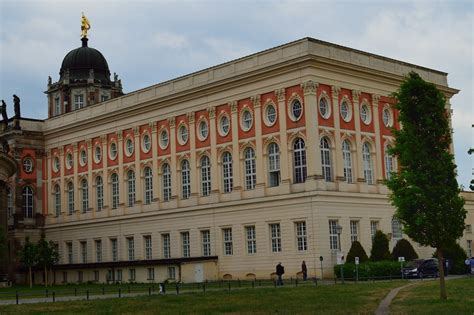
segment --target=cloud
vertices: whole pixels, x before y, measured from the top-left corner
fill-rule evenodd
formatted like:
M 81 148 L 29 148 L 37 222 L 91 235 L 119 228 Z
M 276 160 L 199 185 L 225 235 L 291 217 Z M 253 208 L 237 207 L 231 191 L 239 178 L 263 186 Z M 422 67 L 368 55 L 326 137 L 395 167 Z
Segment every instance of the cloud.
M 189 40 L 184 36 L 183 35 L 170 32 L 163 31 L 161 32 L 156 32 L 152 37 L 153 42 L 157 47 L 175 49 L 181 49 L 187 47 L 189 44 Z

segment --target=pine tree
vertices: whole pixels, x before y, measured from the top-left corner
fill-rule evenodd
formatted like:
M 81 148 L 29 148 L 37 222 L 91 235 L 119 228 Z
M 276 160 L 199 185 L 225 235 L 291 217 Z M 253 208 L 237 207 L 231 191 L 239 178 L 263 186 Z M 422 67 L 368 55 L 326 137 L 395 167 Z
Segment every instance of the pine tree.
M 383 231 L 378 230 L 375 235 L 373 241 L 371 252 L 370 260 L 373 261 L 377 261 L 390 260 L 391 258 L 389 248 L 389 241 L 387 235 L 382 232 Z
M 451 135 L 445 96 L 437 89 L 435 85 L 424 81 L 417 73 L 411 72 L 402 83 L 399 89 L 394 95 L 397 101 L 395 109 L 399 111 L 399 120 L 403 128 L 398 131 L 394 130 L 395 144 L 390 152 L 398 157 L 400 168 L 399 173 L 394 173 L 387 185 L 391 191 L 391 203 L 396 209 L 397 215 L 404 227 L 404 232 L 412 239 L 422 245 L 437 248 L 440 274 L 440 299 L 447 299 L 443 267 L 443 251 L 463 234 L 466 211 L 464 207 L 464 201 L 459 194 L 459 187 L 457 182 L 453 155 L 450 151 Z
M 346 262 L 353 263 L 355 262 L 355 257 L 359 257 L 359 261 L 360 263 L 368 261 L 369 259 L 365 251 L 360 242 L 356 241 L 354 241 L 351 246 L 346 258 Z
M 405 261 L 410 261 L 418 258 L 418 255 L 409 241 L 405 239 L 400 239 L 396 244 L 392 252 L 392 259 L 398 261 L 398 257 L 404 257 Z

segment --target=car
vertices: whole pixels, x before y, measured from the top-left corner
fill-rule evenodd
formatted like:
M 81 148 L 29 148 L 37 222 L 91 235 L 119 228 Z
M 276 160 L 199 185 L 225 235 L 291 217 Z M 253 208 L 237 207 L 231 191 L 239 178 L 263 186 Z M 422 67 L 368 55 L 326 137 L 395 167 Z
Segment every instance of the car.
M 438 277 L 439 275 L 438 260 L 434 258 L 429 259 L 418 259 L 408 262 L 406 266 L 403 269 L 403 276 L 407 278 L 411 278 L 418 277 L 416 278 L 433 277 Z

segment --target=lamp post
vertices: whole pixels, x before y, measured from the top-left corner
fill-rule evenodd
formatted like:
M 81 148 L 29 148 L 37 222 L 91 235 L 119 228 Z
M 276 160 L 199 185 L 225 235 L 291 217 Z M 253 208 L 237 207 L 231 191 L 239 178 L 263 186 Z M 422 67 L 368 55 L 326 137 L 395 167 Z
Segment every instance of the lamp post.
M 338 247 L 341 259 L 342 266 L 340 268 L 341 274 L 341 278 L 343 284 L 344 282 L 344 275 L 343 270 L 344 258 L 342 255 L 341 240 L 341 236 L 340 238 L 343 227 L 338 224 L 337 223 L 336 230 L 338 237 Z

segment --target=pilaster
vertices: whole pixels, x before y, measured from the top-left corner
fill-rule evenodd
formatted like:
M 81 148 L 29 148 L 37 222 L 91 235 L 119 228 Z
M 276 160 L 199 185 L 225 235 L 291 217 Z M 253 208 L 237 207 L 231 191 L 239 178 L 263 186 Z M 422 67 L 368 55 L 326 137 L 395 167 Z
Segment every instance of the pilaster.
M 360 105 L 359 100 L 361 91 L 357 90 L 352 90 L 353 98 L 353 104 L 354 114 L 353 118 L 355 123 L 355 128 L 356 132 L 355 136 L 356 142 L 356 154 L 352 157 L 356 159 L 353 161 L 354 169 L 353 168 L 354 174 L 354 181 L 357 183 L 364 180 L 363 171 L 362 149 L 361 136 L 360 113 Z
M 289 192 L 290 177 L 289 172 L 292 168 L 290 165 L 292 161 L 289 161 L 288 152 L 289 152 L 288 147 L 289 146 L 288 141 L 286 119 L 286 101 L 285 90 L 286 89 L 282 88 L 275 91 L 278 101 L 278 112 L 279 124 L 280 146 L 280 159 L 281 185 L 286 186 Z
M 305 125 L 306 131 L 306 144 L 307 166 L 307 182 L 309 183 L 316 179 L 316 175 L 321 173 L 321 163 L 317 161 L 317 156 L 320 156 L 319 141 L 318 118 L 316 91 L 318 84 L 311 80 L 309 80 L 301 84 L 304 94 Z M 314 189 L 315 187 L 310 187 Z
M 78 147 L 77 143 L 73 143 L 73 175 L 74 195 L 74 210 L 78 219 L 81 212 L 80 210 L 79 212 L 80 206 L 80 198 L 78 176 Z
M 177 168 L 176 145 L 176 125 L 175 121 L 176 121 L 175 117 L 170 117 L 172 118 L 168 118 L 170 129 L 169 142 L 170 140 L 170 148 L 171 166 L 170 164 L 171 172 L 171 199 L 177 199 L 179 195 L 178 183 Z
M 93 212 L 95 215 L 96 207 L 96 194 L 93 189 L 94 186 L 92 172 L 92 166 L 93 160 L 92 151 L 92 139 L 88 139 L 86 142 L 87 148 L 87 171 L 88 177 L 87 175 L 88 181 L 89 205 L 88 210 L 89 211 L 94 208 Z
M 142 171 L 140 165 L 141 142 L 140 135 L 139 127 L 135 126 L 133 129 L 134 140 L 134 144 L 135 170 L 135 199 L 136 207 L 141 207 L 142 202 L 143 198 L 143 186 Z
M 103 135 L 100 137 L 100 141 L 102 156 L 102 169 L 103 193 L 104 209 L 110 209 L 109 200 L 109 192 L 111 188 L 109 185 L 108 170 L 108 153 L 107 140 L 107 136 Z
M 151 130 L 152 148 L 152 170 L 153 178 L 152 176 L 153 188 L 153 201 L 159 201 L 159 195 L 160 197 L 159 188 L 158 163 L 158 136 L 157 123 L 153 121 L 150 125 Z M 156 207 L 159 207 L 159 203 L 157 203 Z
M 233 168 L 233 191 L 238 191 L 242 190 L 241 173 L 241 168 L 239 154 L 239 137 L 238 135 L 239 129 L 238 110 L 237 101 L 233 101 L 229 103 L 231 110 L 231 116 L 232 138 L 232 152 L 233 158 L 232 156 L 233 164 L 232 162 Z
M 208 108 L 210 133 L 209 136 L 210 136 L 211 150 L 210 160 L 211 162 L 211 194 L 219 194 L 219 185 L 220 181 L 218 169 L 217 143 L 217 138 L 216 115 L 216 111 L 215 107 L 210 107 L 212 108 Z
M 376 173 L 374 177 L 376 179 L 375 183 L 377 184 L 383 182 L 382 160 L 384 157 L 382 153 L 382 148 L 380 128 L 379 113 L 379 102 L 380 96 L 376 94 L 372 94 L 373 115 L 373 119 L 375 132 L 375 136 L 376 152 L 374 160 L 374 168 Z
M 199 194 L 199 186 L 198 182 L 200 177 L 197 170 L 196 151 L 196 135 L 195 120 L 195 116 L 194 112 L 192 112 L 187 114 L 187 118 L 189 126 L 188 125 L 189 130 L 190 152 L 190 170 L 191 190 L 191 194 L 190 198 L 195 199 Z
M 334 120 L 334 125 L 335 131 L 334 133 L 335 143 L 333 144 L 335 148 L 332 152 L 335 152 L 335 160 L 333 157 L 334 165 L 334 179 L 337 183 L 337 181 L 344 181 L 343 165 L 342 150 L 341 133 L 340 122 L 339 98 L 340 88 L 337 86 L 332 86 L 332 101 L 333 105 L 332 112 Z
M 125 184 L 124 180 L 123 159 L 124 150 L 123 143 L 123 134 L 121 130 L 116 133 L 117 139 L 118 161 L 118 167 L 119 189 L 119 207 L 124 205 L 125 201 Z
M 263 150 L 262 129 L 261 95 L 257 95 L 250 98 L 253 104 L 254 112 L 255 141 L 256 147 L 256 185 L 257 195 L 263 196 L 264 192 L 266 173 L 264 167 L 264 162 L 263 160 L 265 155 Z

